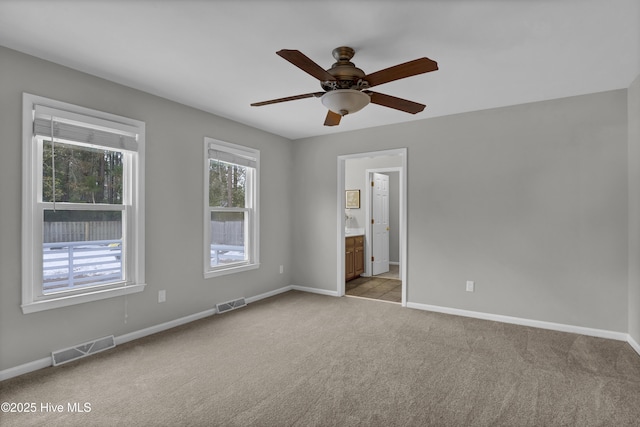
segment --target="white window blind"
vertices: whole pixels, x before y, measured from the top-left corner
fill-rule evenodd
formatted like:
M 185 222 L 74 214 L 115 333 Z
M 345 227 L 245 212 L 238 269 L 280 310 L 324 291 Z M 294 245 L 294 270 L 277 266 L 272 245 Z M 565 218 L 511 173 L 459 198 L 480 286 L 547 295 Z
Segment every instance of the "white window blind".
M 243 153 L 238 150 L 228 150 L 223 151 L 214 148 L 210 145 L 208 150 L 209 158 L 210 159 L 232 164 L 248 167 L 255 168 L 257 167 L 257 159 L 248 153 Z
M 36 104 L 34 114 L 34 135 L 40 136 L 79 143 L 135 152 L 138 150 L 138 137 L 135 128 L 124 124 L 56 109 Z

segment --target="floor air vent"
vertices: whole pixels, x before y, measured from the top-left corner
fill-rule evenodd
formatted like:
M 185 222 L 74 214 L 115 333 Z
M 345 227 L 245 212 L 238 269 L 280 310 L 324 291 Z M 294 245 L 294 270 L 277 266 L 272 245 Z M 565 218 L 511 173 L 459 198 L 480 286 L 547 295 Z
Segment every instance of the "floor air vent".
M 216 309 L 218 314 L 219 314 L 239 308 L 243 307 L 247 305 L 244 298 L 240 298 L 235 300 L 223 303 L 217 304 L 216 305 Z
M 75 360 L 86 357 L 93 354 L 115 347 L 115 343 L 114 336 L 112 335 L 72 347 L 52 352 L 53 365 L 55 366 Z

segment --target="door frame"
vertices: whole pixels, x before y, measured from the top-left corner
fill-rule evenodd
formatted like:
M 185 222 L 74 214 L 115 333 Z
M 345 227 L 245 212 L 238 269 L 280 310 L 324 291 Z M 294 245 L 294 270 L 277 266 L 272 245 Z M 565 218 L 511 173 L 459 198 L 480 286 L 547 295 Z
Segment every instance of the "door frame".
M 401 156 L 401 166 L 393 168 L 399 172 L 399 218 L 400 238 L 399 257 L 402 294 L 401 305 L 406 308 L 407 302 L 407 291 L 408 287 L 407 276 L 407 247 L 407 229 L 407 148 L 399 148 L 379 151 L 358 153 L 338 156 L 337 161 L 337 204 L 336 216 L 338 227 L 336 240 L 337 254 L 337 267 L 336 287 L 338 296 L 345 296 L 345 245 L 344 241 L 345 235 L 345 164 L 348 159 L 388 156 Z M 365 191 L 366 203 L 370 200 Z

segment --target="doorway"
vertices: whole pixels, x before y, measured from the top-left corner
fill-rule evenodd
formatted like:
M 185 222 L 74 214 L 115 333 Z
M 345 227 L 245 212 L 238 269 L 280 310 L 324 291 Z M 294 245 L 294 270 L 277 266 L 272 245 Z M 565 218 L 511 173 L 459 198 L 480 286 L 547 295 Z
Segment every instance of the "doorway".
M 353 280 L 362 282 L 372 279 L 381 280 L 385 278 L 395 278 L 400 280 L 401 305 L 406 307 L 407 299 L 406 261 L 407 237 L 406 207 L 407 155 L 406 148 L 353 154 L 338 157 L 338 213 L 337 251 L 338 255 L 337 294 L 342 297 L 346 294 L 345 273 L 345 264 L 350 264 L 349 255 L 345 250 L 347 231 L 364 235 L 364 271 L 360 277 Z M 386 185 L 392 189 L 391 207 L 386 219 L 376 226 L 372 224 L 375 195 L 371 188 L 372 177 L 375 185 L 375 173 L 393 177 Z M 380 254 L 379 244 L 386 245 L 392 240 L 386 252 L 388 265 L 376 263 L 373 253 Z M 347 192 L 352 198 L 354 193 L 359 193 L 361 199 L 359 204 L 353 205 L 350 199 L 350 209 L 346 205 L 346 196 Z M 377 246 L 373 245 L 375 232 L 379 233 Z M 388 216 L 395 216 L 391 220 Z

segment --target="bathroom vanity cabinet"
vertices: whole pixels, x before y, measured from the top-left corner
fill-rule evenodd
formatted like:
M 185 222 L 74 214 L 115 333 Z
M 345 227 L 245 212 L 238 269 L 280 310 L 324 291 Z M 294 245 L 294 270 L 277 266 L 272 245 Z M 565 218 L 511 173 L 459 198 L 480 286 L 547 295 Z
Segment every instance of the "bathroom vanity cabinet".
M 347 281 L 359 277 L 364 271 L 364 235 L 357 235 L 355 236 L 351 236 L 345 237 L 345 280 Z

